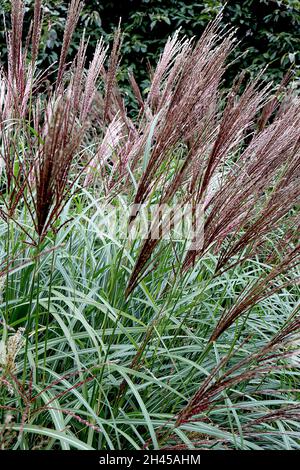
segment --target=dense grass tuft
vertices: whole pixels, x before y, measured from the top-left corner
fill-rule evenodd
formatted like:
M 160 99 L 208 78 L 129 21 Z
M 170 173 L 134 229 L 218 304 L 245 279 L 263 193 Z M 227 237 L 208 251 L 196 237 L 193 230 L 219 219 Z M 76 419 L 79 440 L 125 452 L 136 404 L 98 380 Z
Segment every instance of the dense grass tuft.
M 278 89 L 257 79 L 248 84 L 240 75 L 229 92 L 222 91 L 222 78 L 235 43 L 234 32 L 220 26 L 220 15 L 208 27 L 197 44 L 176 34 L 168 40 L 145 97 L 131 74 L 129 78 L 140 111 L 133 119 L 127 112 L 118 82 L 122 35 L 118 27 L 110 55 L 101 40 L 89 65 L 86 59 L 87 42 L 84 34 L 75 58 L 68 63 L 68 50 L 82 4 L 77 0 L 70 3 L 60 60 L 47 71 L 37 71 L 42 4 L 36 0 L 32 30 L 22 47 L 24 7 L 22 0 L 13 0 L 11 30 L 8 35 L 9 63 L 0 73 L 0 162 L 1 166 L 0 229 L 0 335 L 0 448 L 5 449 L 270 449 L 299 449 L 299 376 L 300 305 L 299 300 L 300 104 L 287 75 Z M 161 207 L 172 207 L 167 219 L 173 226 L 182 208 L 190 208 L 192 238 L 169 236 L 166 213 L 159 212 Z M 153 209 L 149 232 L 132 237 L 132 232 L 144 208 Z M 114 227 L 106 212 L 111 207 L 122 216 Z

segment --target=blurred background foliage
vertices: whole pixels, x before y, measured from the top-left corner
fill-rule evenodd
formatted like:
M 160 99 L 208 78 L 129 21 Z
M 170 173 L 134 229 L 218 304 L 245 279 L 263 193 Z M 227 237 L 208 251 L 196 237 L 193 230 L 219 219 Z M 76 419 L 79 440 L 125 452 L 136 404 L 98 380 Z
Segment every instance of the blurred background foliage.
M 237 35 L 240 41 L 232 57 L 235 61 L 227 73 L 226 82 L 229 83 L 237 72 L 246 69 L 251 74 L 270 64 L 265 75 L 276 83 L 280 81 L 286 70 L 291 66 L 296 70 L 296 76 L 300 76 L 300 0 L 245 0 L 241 1 L 229 0 L 227 2 L 215 0 L 204 1 L 174 0 L 125 0 L 119 1 L 87 0 L 82 13 L 80 23 L 72 42 L 70 54 L 76 52 L 83 29 L 90 38 L 90 50 L 102 34 L 108 43 L 112 40 L 114 30 L 121 18 L 124 36 L 122 66 L 120 70 L 120 81 L 126 81 L 128 70 L 131 70 L 142 89 L 147 88 L 149 71 L 156 61 L 168 36 L 180 27 L 184 35 L 199 37 L 207 24 L 225 4 L 224 22 L 237 29 Z M 68 3 L 57 0 L 44 0 L 43 41 L 43 48 L 40 55 L 40 67 L 45 68 L 57 59 L 62 40 Z M 0 60 L 6 62 L 5 27 L 9 29 L 9 20 L 10 0 L 0 0 L 1 9 L 0 46 Z M 26 0 L 27 14 L 26 22 L 29 29 L 34 0 Z

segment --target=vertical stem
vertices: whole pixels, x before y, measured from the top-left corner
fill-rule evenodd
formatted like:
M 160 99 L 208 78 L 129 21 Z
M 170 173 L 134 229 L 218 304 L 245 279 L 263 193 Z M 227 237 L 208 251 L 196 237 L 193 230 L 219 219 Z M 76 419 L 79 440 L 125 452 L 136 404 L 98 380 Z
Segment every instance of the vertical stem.
M 32 309 L 34 293 L 35 281 L 38 267 L 38 263 L 40 250 L 40 245 L 38 244 L 36 248 L 36 254 L 34 257 L 35 262 L 34 263 L 34 268 L 33 272 L 31 285 L 30 290 L 29 305 L 27 321 L 26 329 L 26 333 L 25 348 L 24 357 L 23 378 L 23 383 L 25 382 L 26 376 L 26 371 L 28 359 L 29 336 L 31 330 L 32 324 Z
M 38 341 L 39 317 L 39 313 L 40 309 L 39 305 L 40 287 L 40 244 L 39 242 L 37 249 L 37 257 L 36 264 L 37 268 L 36 272 L 37 280 L 37 290 L 36 297 L 35 318 L 35 357 L 36 369 L 38 369 Z
M 7 231 L 6 250 L 6 254 L 7 258 L 6 269 L 5 291 L 5 312 L 3 326 L 4 331 L 3 334 L 3 338 L 1 339 L 5 340 L 7 335 L 8 314 L 9 302 L 9 268 L 10 246 L 10 220 L 8 216 L 7 225 Z
M 45 385 L 46 375 L 46 370 L 45 372 L 46 364 L 47 353 L 48 337 L 49 328 L 50 312 L 51 299 L 52 287 L 53 275 L 54 265 L 55 255 L 55 251 L 53 248 L 51 262 L 50 280 L 48 292 L 47 310 L 46 315 L 46 328 L 45 335 L 44 350 L 43 367 L 44 371 L 43 378 L 43 382 Z M 54 239 L 54 244 L 55 246 L 56 237 Z

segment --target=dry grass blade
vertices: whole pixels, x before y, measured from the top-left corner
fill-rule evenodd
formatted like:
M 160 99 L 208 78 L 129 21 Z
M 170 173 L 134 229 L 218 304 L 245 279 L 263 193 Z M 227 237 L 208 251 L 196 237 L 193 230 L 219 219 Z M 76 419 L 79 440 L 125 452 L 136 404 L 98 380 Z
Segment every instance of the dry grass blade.
M 273 266 L 268 274 L 263 274 L 241 294 L 240 298 L 236 300 L 233 306 L 226 312 L 223 315 L 211 336 L 210 340 L 211 342 L 216 341 L 219 336 L 238 318 L 262 300 L 271 296 L 275 293 L 290 285 L 300 283 L 300 278 L 299 277 L 288 279 L 278 284 L 274 282 L 276 279 L 299 265 L 300 261 L 300 244 L 294 248 L 290 249 L 283 259 L 283 260 Z
M 276 370 L 290 367 L 289 359 L 299 352 L 299 348 L 295 350 L 295 346 L 290 347 L 293 338 L 298 336 L 300 328 L 300 319 L 298 315 L 292 323 L 284 328 L 269 341 L 266 345 L 256 352 L 238 362 L 224 371 L 225 367 L 229 362 L 233 352 L 226 355 L 220 360 L 218 364 L 208 377 L 204 380 L 202 385 L 189 402 L 187 406 L 179 413 L 176 424 L 178 426 L 190 421 L 197 420 L 199 415 L 208 410 L 220 396 L 221 392 L 225 390 L 229 390 L 238 384 L 245 381 L 249 382 L 253 379 L 258 378 L 267 373 L 277 372 Z

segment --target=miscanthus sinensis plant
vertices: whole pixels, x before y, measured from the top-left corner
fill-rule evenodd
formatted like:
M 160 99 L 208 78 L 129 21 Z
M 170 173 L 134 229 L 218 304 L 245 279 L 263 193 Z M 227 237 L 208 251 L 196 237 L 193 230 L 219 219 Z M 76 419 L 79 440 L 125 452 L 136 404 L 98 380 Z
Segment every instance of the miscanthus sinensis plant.
M 178 32 L 168 40 L 155 69 L 151 73 L 149 90 L 142 93 L 132 74 L 128 75 L 139 112 L 133 118 L 126 108 L 124 96 L 118 86 L 118 72 L 121 56 L 122 34 L 118 27 L 110 52 L 100 40 L 92 57 L 84 33 L 73 60 L 67 54 L 82 6 L 78 0 L 71 0 L 59 62 L 46 70 L 39 70 L 39 52 L 43 13 L 42 1 L 36 0 L 31 28 L 27 35 L 23 32 L 24 1 L 11 1 L 11 24 L 7 26 L 8 61 L 0 73 L 0 162 L 1 166 L 0 231 L 1 334 L 0 349 L 0 447 L 15 449 L 275 449 L 300 449 L 299 337 L 300 325 L 299 299 L 300 105 L 287 73 L 279 87 L 263 82 L 260 75 L 250 84 L 241 73 L 229 91 L 223 91 L 222 82 L 235 42 L 233 30 L 221 28 L 218 16 L 198 41 L 182 38 Z M 190 207 L 193 238 L 166 237 L 167 225 L 159 207 L 172 207 L 168 219 L 173 226 L 182 207 Z M 154 208 L 146 235 L 128 236 L 143 207 Z M 112 227 L 106 213 L 109 206 L 122 213 L 118 223 Z

